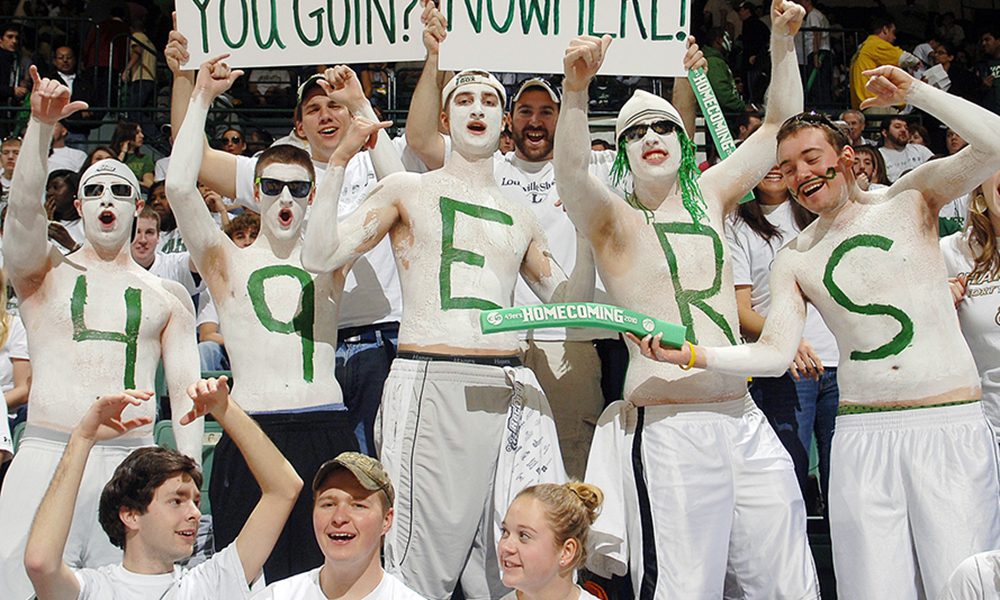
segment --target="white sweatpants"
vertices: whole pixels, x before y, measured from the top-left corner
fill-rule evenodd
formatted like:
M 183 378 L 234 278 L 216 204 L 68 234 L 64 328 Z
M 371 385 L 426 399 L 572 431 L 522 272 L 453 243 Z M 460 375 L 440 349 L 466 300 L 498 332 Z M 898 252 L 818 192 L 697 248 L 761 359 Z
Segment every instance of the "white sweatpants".
M 735 401 L 689 405 L 662 405 L 635 408 L 623 429 L 626 444 L 615 444 L 619 452 L 605 446 L 607 438 L 598 431 L 591 451 L 587 480 L 601 487 L 604 473 L 611 484 L 616 469 L 629 474 L 617 481 L 625 486 L 621 507 L 626 513 L 624 520 L 611 513 L 616 507 L 610 502 L 595 525 L 594 541 L 598 543 L 619 536 L 603 527 L 606 522 L 626 526 L 627 553 L 637 600 L 742 598 L 747 600 L 814 599 L 819 597 L 815 568 L 807 542 L 805 506 L 798 488 L 791 459 L 749 396 Z M 613 404 L 609 411 L 620 410 Z
M 501 582 L 494 529 L 494 487 L 499 451 L 507 430 L 508 412 L 515 387 L 502 367 L 444 361 L 432 361 L 395 358 L 385 384 L 376 435 L 380 440 L 380 458 L 392 480 L 396 493 L 394 524 L 385 539 L 386 570 L 401 577 L 409 587 L 430 600 L 448 600 L 460 580 L 465 597 L 471 600 L 498 599 L 510 591 Z M 533 375 L 523 367 L 516 367 L 537 388 Z
M 839 597 L 846 598 L 893 600 L 935 599 L 954 569 L 969 555 L 1000 547 L 1000 487 L 994 438 L 979 402 L 964 405 L 838 416 L 831 457 L 830 497 L 830 526 Z
M 33 597 L 34 591 L 25 571 L 23 562 L 26 543 L 34 516 L 66 447 L 67 434 L 29 426 L 7 473 L 0 496 L 0 598 L 7 600 L 22 600 Z M 100 494 L 118 466 L 135 448 L 152 445 L 152 439 L 117 439 L 95 446 L 91 452 L 83 476 L 63 557 L 65 563 L 73 568 L 96 567 L 121 562 L 122 550 L 112 545 L 98 521 L 98 510 Z

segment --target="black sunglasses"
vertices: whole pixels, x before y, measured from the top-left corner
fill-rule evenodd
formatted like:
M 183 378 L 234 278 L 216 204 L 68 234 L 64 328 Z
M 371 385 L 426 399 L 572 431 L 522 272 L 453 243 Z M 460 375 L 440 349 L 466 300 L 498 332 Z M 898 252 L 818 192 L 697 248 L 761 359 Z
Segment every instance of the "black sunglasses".
M 242 143 L 242 138 L 239 136 L 234 136 L 232 137 L 225 137 L 221 138 L 223 144 L 238 144 Z
M 622 135 L 627 141 L 634 141 L 644 138 L 650 128 L 657 134 L 664 135 L 675 132 L 679 126 L 668 120 L 662 120 L 647 124 L 640 124 L 632 126 L 625 130 Z
M 283 189 L 287 187 L 292 197 L 299 198 L 303 198 L 308 196 L 312 188 L 313 183 L 310 181 L 285 181 L 277 179 L 258 177 L 256 181 L 259 186 L 262 193 L 269 196 L 276 196 L 280 195 Z
M 807 111 L 794 116 L 786 120 L 783 126 L 795 123 L 804 123 L 824 126 L 829 128 L 836 132 L 841 133 L 840 128 L 825 114 L 812 111 Z

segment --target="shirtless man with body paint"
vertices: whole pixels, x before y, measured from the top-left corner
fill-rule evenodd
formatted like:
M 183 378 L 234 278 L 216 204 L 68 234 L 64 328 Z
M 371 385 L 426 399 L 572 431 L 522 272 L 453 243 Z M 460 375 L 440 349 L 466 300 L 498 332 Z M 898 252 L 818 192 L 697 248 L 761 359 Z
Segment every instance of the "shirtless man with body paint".
M 807 114 L 788 121 L 779 132 L 778 162 L 789 188 L 801 204 L 820 217 L 777 255 L 771 277 L 771 311 L 757 343 L 731 348 L 686 347 L 679 351 L 653 350 L 648 339 L 641 343 L 642 352 L 657 359 L 687 364 L 721 374 L 772 376 L 783 371 L 802 333 L 806 298 L 816 306 L 837 340 L 842 358 L 837 376 L 841 394 L 831 459 L 830 519 L 839 594 L 852 598 L 936 598 L 953 569 L 968 555 L 1000 547 L 997 464 L 993 437 L 979 400 L 981 393 L 976 365 L 960 331 L 936 234 L 940 207 L 972 189 L 1000 168 L 1000 116 L 916 80 L 897 67 L 885 66 L 865 73 L 872 97 L 862 107 L 886 106 L 905 101 L 931 114 L 969 139 L 969 145 L 955 155 L 923 164 L 887 188 L 863 192 L 857 187 L 852 170 L 855 152 L 834 126 Z
M 123 389 L 153 389 L 158 362 L 163 361 L 178 449 L 189 456 L 200 460 L 203 421 L 181 428 L 178 421 L 192 407 L 186 388 L 200 377 L 194 333 L 194 311 L 188 292 L 181 286 L 148 273 L 131 259 L 129 239 L 134 218 L 143 206 L 138 183 L 129 168 L 110 158 L 91 166 L 81 177 L 76 207 L 82 217 L 86 238 L 81 249 L 65 257 L 47 239 L 48 222 L 41 199 L 46 179 L 48 148 L 55 122 L 87 107 L 84 102 L 70 102 L 70 89 L 55 81 L 40 78 L 31 66 L 34 83 L 31 118 L 11 193 L 4 239 L 4 262 L 18 296 L 34 362 L 28 425 L 21 446 L 6 477 L 0 501 L 0 598 L 21 600 L 33 594 L 22 562 L 31 521 L 72 431 L 97 397 Z M 99 566 L 119 561 L 122 554 L 105 536 L 93 533 L 99 493 L 118 465 L 135 447 L 153 444 L 151 424 L 131 431 L 113 444 L 100 445 L 92 451 L 77 503 L 76 526 L 72 529 L 64 558 L 70 566 Z M 125 418 L 155 417 L 154 402 L 126 410 Z
M 540 298 L 550 302 L 564 299 L 591 299 L 595 283 L 593 263 L 581 252 L 570 280 L 549 255 L 544 234 L 528 207 L 507 198 L 495 184 L 492 158 L 498 147 L 505 94 L 503 87 L 489 72 L 463 70 L 442 91 L 442 124 L 451 132 L 452 150 L 442 169 L 423 174 L 394 174 L 378 184 L 360 209 L 339 225 L 338 239 L 330 240 L 332 228 L 315 224 L 336 222 L 337 204 L 317 201 L 304 244 L 303 264 L 314 273 L 341 268 L 389 234 L 401 279 L 405 308 L 400 330 L 400 350 L 387 380 L 382 403 L 382 459 L 399 494 L 396 521 L 385 545 L 388 571 L 401 574 L 406 584 L 431 600 L 447 600 L 460 579 L 466 598 L 483 600 L 503 595 L 495 554 L 492 464 L 498 457 L 512 399 L 532 398 L 540 405 L 546 404 L 533 374 L 520 365 L 518 333 L 483 335 L 479 323 L 480 310 L 510 307 L 519 272 Z M 547 477 L 562 471 L 557 445 L 551 444 Z
M 633 347 L 623 402 L 615 403 L 602 415 L 589 460 L 587 480 L 601 487 L 609 497 L 594 529 L 590 568 L 601 574 L 623 574 L 630 563 L 634 588 L 640 598 L 720 598 L 737 590 L 741 598 L 817 598 L 816 574 L 807 543 L 805 511 L 789 457 L 748 394 L 745 377 L 682 371 L 642 358 Z M 634 188 L 624 202 L 585 170 L 588 156 L 587 89 L 602 63 L 611 38 L 577 37 L 566 51 L 563 106 L 556 132 L 555 157 L 556 181 L 570 217 L 593 246 L 597 267 L 614 304 L 688 326 L 688 340 L 736 345 L 738 333 L 737 311 L 723 230 L 724 219 L 774 164 L 775 134 L 782 121 L 801 110 L 803 100 L 792 38 L 803 20 L 804 10 L 794 3 L 776 0 L 772 4 L 772 81 L 764 123 L 728 158 L 697 178 L 693 144 L 685 134 L 679 114 L 666 100 L 639 91 L 624 105 L 616 123 L 617 173 L 631 172 Z
M 306 151 L 290 146 L 275 146 L 262 153 L 257 161 L 255 193 L 261 218 L 261 231 L 255 242 L 242 250 L 219 229 L 199 193 L 196 180 L 201 166 L 205 120 L 212 101 L 231 86 L 242 71 L 231 71 L 218 57 L 201 66 L 184 122 L 177 136 L 167 178 L 167 194 L 186 245 L 216 304 L 234 375 L 234 395 L 300 472 L 312 473 L 329 457 L 358 447 L 343 408 L 341 389 L 334 377 L 338 309 L 347 269 L 321 271 L 315 277 L 302 269 L 300 256 L 302 229 L 307 207 L 316 192 L 313 165 Z M 215 548 L 226 547 L 238 534 L 261 494 L 237 448 L 225 435 L 216 450 L 210 496 L 215 511 Z M 268 580 L 274 581 L 318 566 L 323 560 L 310 535 L 311 497 L 303 492 L 264 570 Z M 357 140 L 347 136 L 331 160 L 352 147 L 348 160 L 373 134 L 388 125 L 366 122 L 367 131 Z M 330 70 L 328 92 L 342 95 L 349 78 L 357 81 L 345 66 Z M 342 168 L 335 177 L 326 177 L 318 193 L 338 193 L 344 177 Z

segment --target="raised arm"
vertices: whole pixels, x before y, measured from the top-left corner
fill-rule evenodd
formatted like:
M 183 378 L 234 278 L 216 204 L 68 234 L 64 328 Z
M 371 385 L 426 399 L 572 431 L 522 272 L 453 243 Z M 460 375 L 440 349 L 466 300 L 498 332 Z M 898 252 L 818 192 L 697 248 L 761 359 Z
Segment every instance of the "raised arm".
M 53 80 L 40 78 L 36 67 L 32 65 L 29 70 L 35 86 L 31 98 L 31 116 L 11 186 L 3 249 L 5 265 L 15 280 L 35 278 L 47 271 L 50 246 L 48 239 L 48 220 L 44 206 L 40 200 L 44 195 L 47 173 L 49 144 L 57 121 L 87 107 L 86 102 L 70 102 L 70 91 L 65 85 Z
M 353 117 L 359 117 L 370 122 L 379 122 L 378 118 L 363 90 L 360 82 L 353 70 L 346 66 L 342 65 L 325 70 L 325 79 L 318 82 L 330 98 L 347 108 Z M 391 125 L 392 121 L 386 121 L 384 125 L 373 132 L 376 136 L 364 143 L 363 149 L 368 149 L 377 178 L 382 179 L 390 174 L 405 171 L 401 158 L 392 141 L 385 132 L 385 128 Z M 360 143 L 357 147 L 351 148 L 351 157 L 361 147 Z M 348 140 L 343 140 L 340 145 L 344 145 Z
M 173 297 L 169 298 L 172 308 L 170 317 L 161 336 L 162 359 L 164 368 L 164 375 L 171 404 L 172 426 L 178 450 L 200 464 L 204 425 L 202 419 L 188 426 L 181 427 L 181 417 L 191 409 L 191 402 L 187 392 L 189 385 L 200 378 L 200 360 L 196 342 L 194 308 L 189 294 L 181 285 L 169 280 L 163 280 L 164 289 Z
M 564 56 L 565 79 L 563 85 L 564 93 L 555 135 L 553 164 L 559 195 L 569 216 L 580 232 L 590 240 L 599 234 L 604 225 L 614 220 L 614 204 L 619 201 L 600 179 L 589 172 L 591 157 L 588 117 L 588 86 L 600 68 L 611 39 L 608 35 L 601 38 L 582 36 L 572 40 Z
M 659 347 L 659 339 L 648 336 L 641 341 L 630 333 L 625 335 L 633 342 L 639 345 L 644 356 L 656 360 L 685 366 L 691 364 L 692 352 L 694 356 L 693 366 L 732 375 L 777 377 L 783 374 L 796 357 L 805 325 L 806 311 L 805 301 L 792 272 L 779 252 L 770 276 L 771 307 L 759 340 L 754 343 L 734 346 L 712 347 L 696 346 L 690 343 L 677 350 Z
M 689 80 L 685 77 L 677 77 L 674 81 L 671 99 L 671 103 L 681 116 L 684 126 L 685 132 L 689 139 L 694 139 L 696 129 L 697 101 Z M 697 45 L 694 36 L 688 36 L 686 40 L 686 50 L 683 65 L 686 70 L 701 68 L 708 69 L 707 61 Z
M 783 122 L 803 110 L 803 91 L 799 69 L 794 48 L 793 39 L 805 16 L 805 11 L 801 6 L 787 0 L 772 0 L 771 12 L 772 24 L 770 41 L 772 78 L 768 91 L 765 116 L 761 127 L 738 147 L 732 155 L 702 175 L 700 185 L 706 198 L 716 198 L 723 202 L 724 215 L 730 213 L 737 205 L 740 199 L 760 181 L 776 161 L 776 134 Z
M 422 72 L 412 96 L 407 119 L 405 134 L 407 145 L 430 170 L 442 168 L 445 158 L 445 142 L 438 128 L 439 117 L 441 110 L 441 93 L 446 82 L 446 73 L 440 72 L 438 67 L 440 46 L 447 34 L 447 21 L 433 1 L 425 1 L 421 20 L 424 26 L 423 41 L 427 52 Z
M 521 274 L 528 286 L 545 303 L 577 301 L 584 302 L 593 301 L 596 284 L 596 270 L 591 246 L 583 236 L 577 233 L 576 238 L 577 250 L 574 268 L 568 279 L 560 266 L 554 259 L 549 251 L 546 238 L 540 228 L 536 226 L 536 232 L 522 263 Z
M 207 61 L 201 66 L 184 123 L 176 134 L 166 181 L 166 192 L 184 240 L 196 263 L 201 265 L 205 252 L 211 247 L 227 244 L 228 239 L 217 226 L 197 187 L 199 173 L 203 166 L 202 162 L 205 143 L 204 128 L 207 114 L 213 100 L 230 87 L 242 71 L 231 71 L 223 61 L 224 55 Z
M 311 226 L 307 228 L 302 247 L 303 266 L 306 270 L 315 273 L 330 272 L 353 264 L 356 259 L 374 247 L 402 217 L 397 203 L 405 194 L 419 186 L 419 176 L 411 173 L 396 173 L 377 183 L 359 208 L 335 228 Z M 320 216 L 325 222 L 336 221 L 335 206 L 328 206 Z M 338 167 L 328 172 L 327 178 L 338 177 Z M 324 194 L 328 204 L 332 204 L 331 191 L 327 190 Z M 339 179 L 343 178 L 342 168 L 340 168 Z
M 255 422 L 234 402 L 229 398 L 227 377 L 217 379 L 202 380 L 190 386 L 188 393 L 195 406 L 191 412 L 185 415 L 182 422 L 188 423 L 210 411 L 239 449 L 261 490 L 261 497 L 235 540 L 247 584 L 257 579 L 266 560 L 270 554 L 297 499 L 303 483 L 292 466 Z
M 335 262 L 340 241 L 338 231 L 339 200 L 347 164 L 357 152 L 376 145 L 376 140 L 380 141 L 380 145 L 391 145 L 390 140 L 382 140 L 376 136 L 384 135 L 384 130 L 391 122 L 375 122 L 361 116 L 354 116 L 351 121 L 340 144 L 331 156 L 325 178 L 317 190 L 312 207 L 310 226 L 307 230 L 301 253 L 301 262 L 306 270 L 315 273 L 330 272 L 340 267 Z
M 954 155 L 925 163 L 899 179 L 888 190 L 890 196 L 908 190 L 915 189 L 921 192 L 933 215 L 937 215 L 941 208 L 953 199 L 967 193 L 1000 169 L 1000 116 L 982 107 L 917 80 L 898 67 L 884 66 L 864 73 L 869 78 L 868 89 L 877 95 L 863 102 L 862 107 L 882 106 L 889 102 L 906 102 L 930 114 L 955 131 L 968 142 L 967 146 Z
M 122 422 L 121 413 L 128 405 L 138 405 L 154 396 L 152 392 L 128 390 L 122 394 L 103 396 L 94 403 L 72 433 L 33 522 L 25 550 L 24 565 L 38 598 L 45 600 L 76 600 L 80 591 L 80 584 L 68 565 L 63 562 L 63 556 L 84 471 L 91 450 L 98 441 L 108 440 L 133 429 L 151 423 L 151 417 L 141 417 Z
M 195 80 L 195 70 L 183 70 L 190 56 L 187 50 L 187 39 L 176 28 L 176 14 L 174 20 L 174 29 L 170 33 L 164 53 L 168 65 L 173 75 L 170 116 L 172 137 L 175 141 L 186 118 L 191 98 L 194 92 Z M 201 140 L 203 156 L 197 178 L 210 188 L 226 197 L 237 198 L 237 158 L 228 152 L 212 148 L 202 134 Z M 177 153 L 172 153 L 172 157 L 176 157 Z

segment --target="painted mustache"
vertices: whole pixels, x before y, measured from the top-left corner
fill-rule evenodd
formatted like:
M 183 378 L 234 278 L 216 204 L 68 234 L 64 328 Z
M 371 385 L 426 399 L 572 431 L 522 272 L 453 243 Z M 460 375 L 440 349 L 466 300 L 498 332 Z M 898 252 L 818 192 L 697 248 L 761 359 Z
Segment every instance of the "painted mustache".
M 829 167 L 824 175 L 817 176 L 809 179 L 799 185 L 794 192 L 791 192 L 794 198 L 798 199 L 801 192 L 805 187 L 809 186 L 818 181 L 828 181 L 834 179 L 837 175 L 836 169 L 833 167 Z

